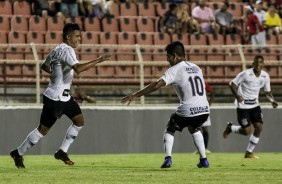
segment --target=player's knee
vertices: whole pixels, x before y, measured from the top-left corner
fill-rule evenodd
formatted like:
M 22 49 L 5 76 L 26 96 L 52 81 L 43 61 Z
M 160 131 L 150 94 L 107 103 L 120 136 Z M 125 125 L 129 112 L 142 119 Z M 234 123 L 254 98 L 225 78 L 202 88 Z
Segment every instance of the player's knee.
M 165 131 L 163 132 L 166 133 L 167 133 L 173 136 L 174 136 L 175 130 L 175 129 L 171 127 L 167 127 Z

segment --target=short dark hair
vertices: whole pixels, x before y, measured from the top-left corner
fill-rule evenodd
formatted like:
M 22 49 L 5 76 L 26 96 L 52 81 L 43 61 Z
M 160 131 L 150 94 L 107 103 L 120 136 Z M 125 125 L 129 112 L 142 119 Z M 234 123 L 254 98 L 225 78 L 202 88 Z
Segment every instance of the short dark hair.
M 165 51 L 169 54 L 177 54 L 178 56 L 185 57 L 185 53 L 184 44 L 183 46 L 182 42 L 178 41 L 174 41 L 172 42 L 166 46 Z
M 79 25 L 75 23 L 68 23 L 64 26 L 63 31 L 63 39 L 66 39 L 66 36 L 72 32 L 76 30 L 79 30 L 80 31 Z
M 264 59 L 262 55 L 256 55 L 254 58 L 253 62 L 257 62 L 260 58 L 261 59 L 264 61 Z

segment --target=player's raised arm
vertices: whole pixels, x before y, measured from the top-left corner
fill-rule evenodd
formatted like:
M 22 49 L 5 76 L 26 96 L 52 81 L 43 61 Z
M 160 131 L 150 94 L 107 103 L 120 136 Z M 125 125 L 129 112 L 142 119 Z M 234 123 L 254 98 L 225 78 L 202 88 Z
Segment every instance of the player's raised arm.
M 130 94 L 129 94 L 121 99 L 121 103 L 123 103 L 123 104 L 127 102 L 128 102 L 128 105 L 133 101 L 135 97 L 140 97 L 144 95 L 148 94 L 157 90 L 162 87 L 166 85 L 165 81 L 161 79 L 162 80 L 159 80 L 148 85 L 144 88 L 134 93 Z
M 93 67 L 99 63 L 101 63 L 105 61 L 108 61 L 110 59 L 111 55 L 110 53 L 106 53 L 102 55 L 97 58 L 86 63 L 82 63 L 82 64 L 79 63 L 74 65 L 73 68 L 75 71 L 75 72 L 79 74 L 79 73 L 89 69 L 89 68 Z

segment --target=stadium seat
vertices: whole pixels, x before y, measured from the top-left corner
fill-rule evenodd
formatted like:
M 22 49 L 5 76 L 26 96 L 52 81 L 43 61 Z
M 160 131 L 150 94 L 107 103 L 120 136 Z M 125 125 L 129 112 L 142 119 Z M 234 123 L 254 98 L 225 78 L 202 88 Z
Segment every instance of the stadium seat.
M 11 19 L 11 31 L 28 31 L 28 21 L 26 17 L 22 16 L 13 16 Z
M 13 14 L 16 15 L 31 15 L 31 8 L 30 4 L 26 1 L 14 1 L 13 4 Z
M 271 64 L 273 65 L 266 65 L 264 66 L 264 70 L 268 73 L 271 79 L 280 78 L 279 75 L 279 65 L 275 65 Z
M 89 61 L 93 59 L 97 58 L 98 53 L 98 49 L 97 47 L 93 47 L 89 46 L 85 47 L 79 46 L 78 51 L 78 55 L 79 59 Z M 82 32 L 82 44 L 97 44 L 101 43 L 99 41 L 100 33 L 98 32 Z
M 99 77 L 112 78 L 115 76 L 115 67 L 113 66 L 104 66 L 98 65 L 97 68 L 97 72 Z M 113 50 L 106 48 L 100 48 L 99 51 L 99 55 L 103 55 L 101 54 L 109 52 L 112 54 L 110 61 L 111 59 L 111 61 L 115 61 L 116 60 L 115 57 L 115 53 L 110 52 L 112 51 Z
M 243 52 L 245 56 L 246 61 L 251 61 L 252 62 L 255 56 L 262 53 L 261 52 L 261 51 L 250 48 L 243 48 Z
M 190 43 L 189 42 L 189 34 L 185 33 L 187 34 L 182 33 L 184 34 L 173 34 L 172 37 L 172 41 L 180 41 L 185 45 L 183 46 L 187 45 L 187 47 Z
M 90 17 L 84 19 L 84 25 L 85 31 L 92 31 L 101 32 L 102 29 L 101 25 L 100 20 L 98 17 L 88 18 Z
M 129 61 L 133 61 L 135 60 L 136 52 L 134 47 L 131 48 L 125 47 L 120 46 L 117 51 L 117 60 L 120 61 L 124 61 L 122 60 Z M 136 43 L 135 39 L 135 35 L 134 33 L 120 32 L 118 35 L 118 44 L 121 45 L 134 45 Z
M 189 54 L 189 59 L 192 61 L 205 61 L 206 59 L 206 53 L 208 49 L 206 48 L 199 48 L 201 47 L 197 48 L 190 49 Z M 205 34 L 191 34 L 189 39 L 190 41 L 190 45 L 192 46 L 196 46 L 207 45 L 207 39 Z
M 45 43 L 48 44 L 58 44 L 62 42 L 62 32 L 60 31 L 47 31 L 45 35 Z
M 241 64 L 241 59 L 242 61 L 238 48 L 230 48 L 226 50 L 225 55 L 225 61 L 229 61 L 240 62 Z
M 120 16 L 138 16 L 137 5 L 135 3 L 125 2 L 126 3 L 121 3 L 120 6 Z
M 155 37 L 153 37 L 154 39 L 154 45 L 165 45 L 165 46 L 171 42 L 171 38 L 169 34 L 165 33 L 155 32 L 153 36 Z
M 278 44 L 281 45 L 282 45 L 282 35 L 281 33 L 278 37 Z
M 223 3 L 224 2 L 207 2 L 206 4 L 211 8 L 214 14 L 215 14 L 216 10 L 217 11 L 222 7 Z
M 119 17 L 120 15 L 120 10 L 119 3 L 114 3 L 116 2 L 112 3 L 111 7 L 111 11 L 114 16 Z
M 153 69 L 153 77 L 156 78 L 160 78 L 162 75 L 163 77 L 163 75 L 169 67 L 169 63 L 168 62 L 167 66 L 154 66 Z
M 28 32 L 20 32 L 14 31 L 10 31 L 8 35 L 8 43 L 26 43 L 26 33 Z
M 98 50 L 97 48 L 89 47 L 83 47 L 83 49 L 82 47 L 78 53 L 79 59 L 85 61 L 89 61 L 97 58 L 98 56 Z
M 269 47 L 270 48 L 266 48 L 262 50 L 261 51 L 261 55 L 263 55 L 265 62 L 266 64 L 269 61 L 279 61 L 279 57 L 281 53 L 280 50 L 275 48 Z
M 232 65 L 231 64 L 225 65 L 225 77 L 229 78 L 231 79 L 236 77 L 236 75 L 242 71 L 243 71 L 242 65 L 241 62 L 237 61 L 237 63 L 233 62 L 235 63 Z
M 97 44 L 101 43 L 99 41 L 100 33 L 98 32 L 93 32 L 89 31 L 87 32 L 82 32 L 82 44 Z
M 271 34 L 266 34 L 266 44 L 269 45 L 277 45 L 278 44 L 278 40 L 277 35 Z
M 226 36 L 226 40 L 225 44 L 228 45 L 233 45 L 242 44 L 242 38 L 240 34 L 227 34 Z
M 5 15 L 0 15 L 0 22 L 1 32 L 9 32 L 11 30 L 10 27 L 10 20 L 9 16 Z M 1 3 L 0 1 L 0 5 L 1 7 Z
M 36 78 L 36 65 L 34 64 L 24 64 L 22 67 L 22 74 L 24 79 L 25 77 L 25 81 L 28 80 L 27 78 L 29 78 L 30 81 L 31 80 Z
M 157 17 L 158 16 L 163 16 L 169 9 L 169 3 L 161 3 L 157 2 L 156 4 L 155 2 L 155 7 Z
M 155 25 L 153 19 L 149 18 L 142 17 L 138 17 L 137 20 L 137 31 L 140 32 L 154 32 L 155 30 Z
M 29 31 L 45 32 L 47 30 L 46 21 L 45 19 L 39 16 L 31 16 L 29 19 Z
M 137 44 L 142 45 L 153 45 L 153 35 L 149 33 L 143 32 L 139 32 L 136 34 L 136 38 Z
M 213 78 L 215 78 L 224 79 L 225 73 L 225 65 L 210 65 L 208 66 L 207 67 L 207 73 L 206 77 Z
M 6 1 L 0 1 L 0 9 L 1 15 L 11 15 L 13 14 L 12 9 L 12 5 L 11 1 L 10 1 L 4 0 Z
M 0 43 L 6 44 L 8 40 L 7 35 L 7 33 L 5 32 L 0 31 Z M 8 47 L 5 47 L 1 46 L 0 49 L 0 59 L 5 59 L 5 52 L 7 48 Z
M 138 15 L 141 16 L 146 16 L 146 17 L 150 16 L 155 17 L 156 15 L 155 9 L 155 5 L 154 3 L 142 2 L 144 3 L 139 3 L 137 4 L 138 10 Z
M 112 32 L 104 32 L 100 33 L 100 44 L 116 44 L 118 43 L 117 38 L 117 34 Z
M 24 51 L 26 51 L 22 49 L 24 48 L 9 46 L 6 51 L 6 59 L 11 60 L 22 60 L 26 59 L 24 57 Z
M 52 17 L 48 17 L 47 20 L 47 31 L 62 31 L 64 26 L 64 20 L 61 18 L 59 18 L 56 16 Z
M 97 77 L 97 68 L 95 67 L 93 67 L 89 69 L 82 72 L 77 76 L 80 78 L 93 78 Z
M 166 52 L 164 48 L 155 48 L 153 51 L 153 61 L 167 61 L 167 57 Z
M 65 19 L 65 23 L 75 23 L 79 25 L 81 31 L 82 30 L 83 31 L 84 30 L 82 18 L 79 16 L 77 17 L 69 17 Z
M 135 18 L 131 17 L 122 17 L 120 18 L 119 19 L 119 23 L 121 32 L 125 31 L 128 32 L 135 32 L 137 31 L 136 20 Z
M 241 2 L 230 2 L 228 11 L 233 14 L 233 18 L 240 18 L 243 14 L 243 8 L 244 4 Z
M 28 33 L 27 31 L 27 43 L 45 44 L 43 43 L 45 43 L 44 38 L 44 33 L 36 32 L 29 31 Z M 34 56 L 30 47 L 29 46 L 26 50 L 25 55 L 25 59 L 33 60 L 34 58 Z M 43 56 L 44 46 L 36 46 L 38 56 L 41 61 L 43 58 Z
M 209 48 L 207 52 L 207 60 L 210 61 L 224 61 L 225 50 L 227 49 L 223 48 Z M 216 34 L 208 34 L 207 36 L 207 40 L 209 45 L 214 45 L 223 46 L 224 44 L 224 36 L 219 34 L 215 35 Z
M 119 32 L 118 20 L 115 18 L 106 17 L 101 20 L 103 31 L 104 32 Z

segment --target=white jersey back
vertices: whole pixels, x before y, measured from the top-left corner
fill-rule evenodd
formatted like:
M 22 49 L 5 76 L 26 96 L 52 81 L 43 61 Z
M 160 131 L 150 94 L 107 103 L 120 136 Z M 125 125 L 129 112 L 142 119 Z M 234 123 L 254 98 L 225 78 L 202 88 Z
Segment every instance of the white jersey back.
M 64 43 L 61 43 L 51 51 L 44 62 L 45 65 L 49 66 L 51 71 L 49 84 L 47 88 L 43 93 L 45 96 L 55 101 L 67 101 L 71 98 L 70 97 L 69 93 L 71 84 L 73 79 L 73 71 L 72 66 L 78 63 L 79 63 L 77 59 L 76 58 L 75 52 L 73 48 Z
M 263 70 L 258 78 L 254 73 L 253 68 L 250 68 L 239 73 L 232 81 L 237 87 L 238 85 L 238 95 L 242 96 L 244 100 L 240 103 L 235 102 L 237 104 L 239 108 L 248 109 L 253 108 L 257 106 L 259 106 L 259 99 L 258 101 L 259 93 L 260 89 L 263 87 L 265 92 L 267 92 L 271 91 L 270 84 L 270 78 L 268 74 L 264 71 Z
M 180 105 L 177 109 L 176 113 L 181 116 L 187 117 L 191 117 L 200 115 L 205 114 L 209 114 L 209 106 L 208 101 L 206 95 L 205 87 L 205 83 L 203 77 L 202 70 L 196 65 L 187 61 L 183 61 L 171 67 L 170 67 L 160 79 L 164 80 L 167 85 L 172 84 L 173 87 L 180 101 Z

